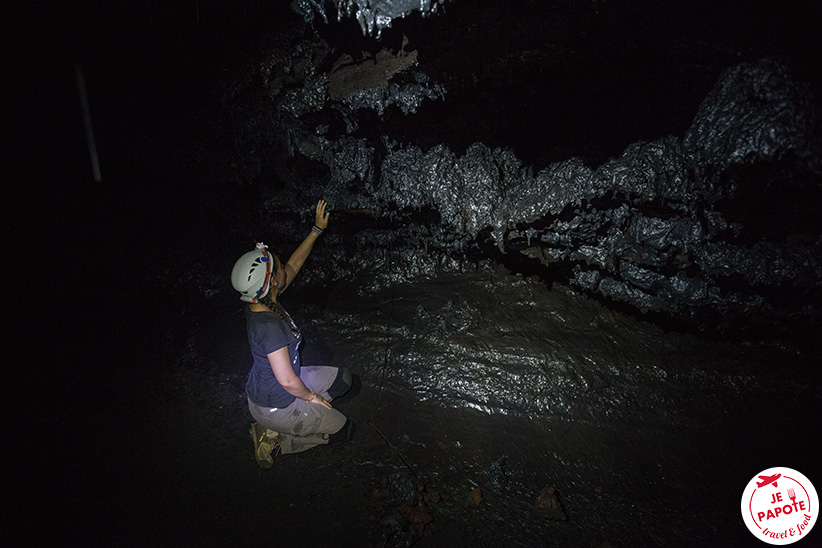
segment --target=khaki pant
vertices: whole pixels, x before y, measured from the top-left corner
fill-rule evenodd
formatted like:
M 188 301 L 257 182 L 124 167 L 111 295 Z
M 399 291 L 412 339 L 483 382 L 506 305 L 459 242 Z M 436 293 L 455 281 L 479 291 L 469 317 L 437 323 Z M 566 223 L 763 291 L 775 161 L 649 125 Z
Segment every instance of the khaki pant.
M 281 454 L 301 452 L 316 446 L 328 443 L 328 436 L 339 431 L 346 423 L 346 416 L 335 409 L 328 409 L 317 403 L 308 403 L 297 397 L 290 405 L 284 408 L 269 408 L 257 405 L 249 400 L 248 404 L 252 417 L 262 425 L 281 434 Z M 319 366 L 301 367 L 300 377 L 306 385 L 328 401 L 332 400 L 327 391 L 336 379 L 339 369 L 335 367 Z

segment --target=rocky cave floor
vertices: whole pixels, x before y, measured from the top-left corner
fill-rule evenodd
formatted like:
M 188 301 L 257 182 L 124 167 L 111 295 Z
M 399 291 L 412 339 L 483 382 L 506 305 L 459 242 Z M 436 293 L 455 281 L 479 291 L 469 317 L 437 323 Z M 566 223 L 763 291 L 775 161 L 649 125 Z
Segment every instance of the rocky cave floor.
M 821 476 L 814 450 L 822 398 L 813 361 L 779 346 L 712 342 L 690 334 L 667 332 L 647 322 L 617 313 L 557 283 L 551 286 L 488 264 L 458 264 L 393 283 L 388 273 L 397 265 L 385 256 L 358 277 L 325 284 L 295 284 L 283 300 L 305 332 L 304 362 L 346 365 L 359 378 L 353 391 L 334 404 L 357 423 L 355 438 L 348 445 L 277 457 L 273 470 L 259 470 L 253 457 L 243 385 L 249 362 L 242 307 L 229 288 L 200 298 L 173 298 L 149 320 L 127 314 L 108 328 L 140 338 L 134 353 L 151 357 L 138 363 L 124 355 L 113 369 L 89 371 L 94 383 L 66 374 L 63 387 L 83 397 L 80 386 L 95 386 L 86 405 L 73 405 L 70 413 L 51 415 L 51 424 L 73 428 L 59 465 L 47 468 L 66 488 L 50 500 L 60 519 L 59 538 L 107 539 L 121 545 L 227 546 L 251 543 L 268 546 L 599 546 L 751 545 L 756 542 L 742 524 L 738 505 L 744 487 L 755 473 L 773 466 L 791 466 L 813 479 Z M 551 487 L 562 508 L 557 510 L 546 487 Z M 81 342 L 73 352 L 88 353 Z
M 282 299 L 305 333 L 304 363 L 346 365 L 358 378 L 357 388 L 334 404 L 358 424 L 354 439 L 347 446 L 278 457 L 272 470 L 259 470 L 253 457 L 243 385 L 250 362 L 241 307 L 227 280 L 237 242 L 257 237 L 264 219 L 238 221 L 239 211 L 261 197 L 247 186 L 200 181 L 179 165 L 180 142 L 193 135 L 176 112 L 198 97 L 156 84 L 151 81 L 154 112 L 145 115 L 137 96 L 111 91 L 95 109 L 106 167 L 105 187 L 83 184 L 49 191 L 48 213 L 63 231 L 46 235 L 60 267 L 59 281 L 36 277 L 25 288 L 55 283 L 66 303 L 45 321 L 58 327 L 36 343 L 47 350 L 46 378 L 11 370 L 16 408 L 27 413 L 15 430 L 26 442 L 10 444 L 24 464 L 10 470 L 28 479 L 8 492 L 19 503 L 8 513 L 12 536 L 69 544 L 132 546 L 572 546 L 756 546 L 739 513 L 741 492 L 755 474 L 774 465 L 795 468 L 820 485 L 819 418 L 822 405 L 817 354 L 770 341 L 713 341 L 694 334 L 671 331 L 609 309 L 557 282 L 551 285 L 488 263 L 454 263 L 409 277 L 392 276 L 396 257 L 372 258 L 372 266 L 351 279 L 295 284 Z M 606 158 L 637 138 L 652 138 L 679 128 L 669 117 L 643 135 L 627 135 L 622 128 L 592 132 L 600 117 L 596 112 L 576 124 L 580 129 L 551 150 L 559 159 L 593 148 Z M 685 93 L 696 107 L 720 69 L 709 66 Z M 666 97 L 660 108 L 685 128 L 694 109 L 671 109 Z M 189 258 L 206 267 L 192 278 L 180 279 L 180 267 Z M 86 161 L 83 138 L 76 138 L 78 152 L 56 166 Z M 590 136 L 621 135 L 611 148 Z M 151 127 L 151 138 L 132 136 L 142 123 Z M 26 222 L 30 242 L 43 229 Z M 225 153 L 203 153 L 202 164 Z M 503 58 L 487 70 L 508 66 Z M 249 215 L 266 213 L 260 204 Z

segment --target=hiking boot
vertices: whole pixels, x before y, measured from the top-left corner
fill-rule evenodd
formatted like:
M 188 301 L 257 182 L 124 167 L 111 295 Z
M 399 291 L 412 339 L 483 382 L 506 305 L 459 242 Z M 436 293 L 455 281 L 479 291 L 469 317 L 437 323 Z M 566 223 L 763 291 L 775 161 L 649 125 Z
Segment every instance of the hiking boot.
M 260 468 L 265 469 L 269 469 L 273 467 L 273 458 L 279 454 L 281 441 L 279 433 L 266 428 L 262 425 L 256 422 L 251 425 L 251 435 L 254 442 L 255 453 L 255 457 Z

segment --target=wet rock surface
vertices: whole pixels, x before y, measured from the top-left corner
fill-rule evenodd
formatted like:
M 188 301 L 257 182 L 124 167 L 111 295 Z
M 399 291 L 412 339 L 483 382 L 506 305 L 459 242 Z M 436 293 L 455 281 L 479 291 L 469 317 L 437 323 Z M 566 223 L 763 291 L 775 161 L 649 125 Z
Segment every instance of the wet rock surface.
M 376 43 L 352 20 L 321 22 L 318 2 L 294 2 L 315 13 L 314 26 L 285 17 L 252 17 L 226 24 L 232 7 L 249 16 L 254 7 L 200 2 L 200 12 L 153 19 L 143 27 L 79 25 L 79 58 L 86 70 L 106 186 L 71 183 L 88 166 L 64 150 L 55 188 L 30 200 L 49 214 L 50 223 L 16 222 L 39 254 L 16 294 L 39 319 L 19 322 L 45 357 L 10 369 L 11 404 L 19 413 L 11 474 L 26 480 L 11 487 L 11 538 L 124 546 L 223 546 L 241 544 L 348 546 L 522 546 L 749 545 L 751 538 L 739 518 L 739 496 L 752 475 L 781 463 L 820 478 L 817 444 L 822 401 L 818 366 L 819 244 L 818 62 L 811 57 L 803 5 L 789 27 L 726 27 L 742 13 L 770 14 L 761 5 L 702 7 L 698 15 L 655 11 L 657 3 L 561 2 L 536 13 L 532 3 L 451 2 L 445 16 L 395 18 Z M 332 222 L 284 302 L 307 336 L 303 362 L 349 366 L 359 389 L 334 403 L 358 424 L 355 440 L 343 447 L 278 458 L 272 471 L 261 471 L 254 462 L 244 390 L 249 358 L 241 305 L 227 282 L 234 259 L 261 238 L 284 256 L 304 237 L 317 198 L 333 199 Z M 26 288 L 46 288 L 60 297 L 33 302 Z M 61 128 L 48 121 L 49 140 L 62 143 Z M 59 101 L 44 112 L 71 112 Z M 726 335 L 704 338 L 693 326 Z
M 569 283 L 604 300 L 708 330 L 805 337 L 819 326 L 822 283 L 822 236 L 816 222 L 822 181 L 822 128 L 819 101 L 810 84 L 796 79 L 784 61 L 756 56 L 714 72 L 713 89 L 707 89 L 682 135 L 660 134 L 629 144 L 623 151 L 595 166 L 578 155 L 545 165 L 545 160 L 525 164 L 513 145 L 497 146 L 477 140 L 461 146 L 436 141 L 415 124 L 461 123 L 437 106 L 464 103 L 465 73 L 473 74 L 475 86 L 499 81 L 501 74 L 484 74 L 476 66 L 456 67 L 426 55 L 423 28 L 408 24 L 376 52 L 339 53 L 332 40 L 342 38 L 321 26 L 311 36 L 284 38 L 257 52 L 263 79 L 252 64 L 240 80 L 245 86 L 241 95 L 235 80 L 226 83 L 225 107 L 242 128 L 233 136 L 238 150 L 257 152 L 264 148 L 280 151 L 268 160 L 285 185 L 279 192 L 296 198 L 307 190 L 326 197 L 339 212 L 376 212 L 358 218 L 357 232 L 378 229 L 382 218 L 399 219 L 416 229 L 416 239 L 441 253 L 477 255 L 510 264 L 520 255 L 535 261 L 523 270 L 543 269 L 543 277 Z M 560 60 L 559 44 L 550 37 L 519 60 L 509 59 L 508 84 L 552 90 L 546 74 L 515 75 L 513 71 L 536 64 L 535 55 Z M 540 132 L 532 140 L 545 143 L 549 157 L 551 127 L 532 126 L 521 120 L 521 133 Z M 495 5 L 501 21 L 522 20 L 520 9 Z M 500 122 L 479 104 L 476 127 Z M 257 93 L 251 119 L 240 110 L 247 93 Z M 808 209 L 798 215 L 790 203 L 809 199 Z M 262 173 L 262 163 L 240 176 L 254 178 Z M 540 112 L 540 98 L 535 97 L 534 113 Z
M 333 403 L 358 424 L 356 436 L 347 446 L 278 457 L 272 470 L 260 471 L 254 459 L 243 386 L 249 359 L 241 306 L 227 288 L 184 309 L 172 308 L 158 327 L 166 336 L 149 363 L 118 376 L 132 396 L 112 399 L 101 417 L 93 407 L 69 444 L 70 468 L 57 464 L 56 473 L 76 476 L 66 534 L 79 534 L 91 527 L 99 538 L 126 538 L 138 546 L 146 543 L 219 546 L 269 536 L 285 544 L 297 542 L 321 523 L 323 535 L 316 543 L 331 546 L 551 545 L 671 545 L 687 540 L 706 544 L 743 545 L 750 540 L 738 514 L 740 490 L 767 462 L 782 461 L 789 452 L 792 465 L 810 476 L 820 473 L 810 440 L 816 439 L 822 400 L 818 380 L 796 355 L 777 349 L 707 342 L 691 335 L 674 333 L 611 311 L 566 287 L 547 288 L 540 282 L 488 265 L 453 267 L 381 285 L 381 269 L 327 285 L 295 282 L 284 302 L 305 334 L 304 363 L 346 365 L 358 379 L 359 389 Z

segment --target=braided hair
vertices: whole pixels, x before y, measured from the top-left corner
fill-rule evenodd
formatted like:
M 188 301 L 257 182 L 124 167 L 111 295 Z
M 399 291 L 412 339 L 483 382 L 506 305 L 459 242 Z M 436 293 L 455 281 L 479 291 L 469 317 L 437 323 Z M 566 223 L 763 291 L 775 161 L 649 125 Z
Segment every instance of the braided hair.
M 260 299 L 259 303 L 263 305 L 276 314 L 288 326 L 295 337 L 300 337 L 300 330 L 279 304 L 274 298 L 275 291 L 269 291 L 266 296 Z

